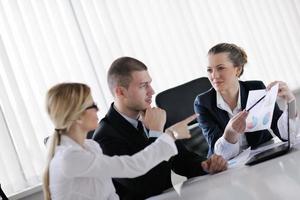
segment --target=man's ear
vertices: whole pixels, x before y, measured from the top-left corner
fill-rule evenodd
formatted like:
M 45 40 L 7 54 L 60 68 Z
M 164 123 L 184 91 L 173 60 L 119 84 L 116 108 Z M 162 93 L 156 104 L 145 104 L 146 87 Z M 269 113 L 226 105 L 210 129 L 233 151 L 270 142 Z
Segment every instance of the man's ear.
M 117 86 L 115 89 L 114 94 L 115 92 L 115 96 L 120 97 L 122 97 L 126 95 L 126 89 L 125 88 L 121 86 Z

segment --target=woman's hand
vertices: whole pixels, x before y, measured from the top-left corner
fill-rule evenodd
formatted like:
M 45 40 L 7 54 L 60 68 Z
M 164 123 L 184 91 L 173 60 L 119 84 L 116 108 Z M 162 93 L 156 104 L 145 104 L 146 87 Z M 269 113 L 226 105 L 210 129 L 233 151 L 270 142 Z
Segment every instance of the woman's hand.
M 224 138 L 230 143 L 235 144 L 238 140 L 239 134 L 245 133 L 244 132 L 246 128 L 246 119 L 248 115 L 248 112 L 244 110 L 240 112 L 231 118 L 226 127 L 224 133 Z
M 177 123 L 166 129 L 166 133 L 174 137 L 175 140 L 180 139 L 184 139 L 189 138 L 191 137 L 190 133 L 188 129 L 188 123 L 189 123 L 195 119 L 198 115 L 196 114 L 193 115 Z
M 289 103 L 294 100 L 295 100 L 295 96 L 294 95 L 285 82 L 279 81 L 275 81 L 271 82 L 267 87 L 267 90 L 270 90 L 271 88 L 272 87 L 278 83 L 279 85 L 278 89 L 278 93 L 277 96 L 282 98 L 286 100 Z

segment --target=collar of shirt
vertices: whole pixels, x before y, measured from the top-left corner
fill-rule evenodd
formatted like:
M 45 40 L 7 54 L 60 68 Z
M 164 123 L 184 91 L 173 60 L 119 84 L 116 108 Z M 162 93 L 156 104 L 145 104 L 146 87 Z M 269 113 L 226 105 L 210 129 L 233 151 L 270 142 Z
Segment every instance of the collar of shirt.
M 225 102 L 223 98 L 219 92 L 217 92 L 217 107 L 227 112 L 230 119 L 235 115 L 242 110 L 241 107 L 241 99 L 240 92 L 240 88 L 239 86 L 238 95 L 238 100 L 237 105 L 233 110 L 233 112 L 230 108 L 229 105 Z M 243 149 L 247 147 L 248 145 L 248 143 L 244 134 L 241 134 L 238 143 L 239 141 L 239 146 Z
M 114 109 L 122 116 L 131 124 L 136 128 L 137 128 L 138 124 L 138 120 L 136 119 L 131 118 L 119 112 L 117 108 L 114 105 Z M 149 132 L 148 134 L 146 130 L 145 129 L 145 125 L 144 128 L 145 132 L 148 136 L 149 137 L 158 137 L 163 133 L 159 131 L 149 130 Z
M 114 109 L 123 117 L 131 124 L 132 124 L 133 127 L 137 128 L 138 124 L 138 120 L 136 119 L 131 118 L 119 112 L 117 108 L 114 106 Z
M 73 140 L 73 139 L 66 135 L 61 135 L 61 144 L 68 145 L 69 144 L 75 146 L 81 147 L 78 143 Z
M 240 92 L 240 88 L 239 86 L 238 95 L 238 100 L 237 105 L 232 111 L 231 109 L 227 103 L 225 102 L 223 98 L 219 92 L 215 92 L 217 93 L 216 98 L 217 103 L 217 107 L 227 112 L 230 119 L 236 114 L 241 111 L 241 99 Z
M 61 142 L 59 142 L 63 145 L 67 146 L 71 146 L 81 149 L 89 149 L 88 144 L 87 146 L 86 140 L 84 141 L 83 146 L 82 146 L 75 141 L 73 139 L 66 135 L 61 135 Z

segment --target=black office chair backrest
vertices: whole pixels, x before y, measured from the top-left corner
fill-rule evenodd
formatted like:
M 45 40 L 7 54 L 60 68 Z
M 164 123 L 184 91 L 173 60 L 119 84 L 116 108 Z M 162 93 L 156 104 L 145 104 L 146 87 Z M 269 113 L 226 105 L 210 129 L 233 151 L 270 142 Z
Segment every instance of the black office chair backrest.
M 194 106 L 193 108 L 194 101 L 197 95 L 206 91 L 212 87 L 207 77 L 202 77 L 197 79 L 196 79 L 170 89 L 166 90 L 162 92 L 157 95 L 155 100 L 157 106 L 166 110 L 167 114 L 167 118 L 166 127 L 168 127 L 175 123 L 180 121 L 194 113 Z
M 155 100 L 157 106 L 165 110 L 167 114 L 166 128 L 176 123 L 193 114 L 194 114 L 194 101 L 197 95 L 204 92 L 208 90 L 212 87 L 207 77 L 202 77 L 169 89 L 162 92 L 157 95 Z M 192 138 L 187 140 L 183 140 L 183 142 L 188 149 L 202 156 L 207 156 L 208 145 L 202 133 L 201 129 L 197 127 L 190 129 Z M 189 124 L 196 124 L 197 122 L 196 120 Z

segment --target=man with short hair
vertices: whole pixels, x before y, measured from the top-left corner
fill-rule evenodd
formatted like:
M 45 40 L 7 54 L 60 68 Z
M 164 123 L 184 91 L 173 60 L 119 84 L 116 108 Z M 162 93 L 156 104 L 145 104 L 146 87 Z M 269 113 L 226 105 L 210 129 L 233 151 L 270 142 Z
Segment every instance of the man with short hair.
M 133 155 L 146 147 L 154 141 L 162 133 L 166 119 L 166 115 L 165 111 L 159 108 L 152 108 L 151 105 L 154 91 L 150 84 L 152 80 L 147 70 L 145 64 L 136 59 L 128 57 L 121 57 L 113 62 L 108 72 L 107 78 L 109 87 L 114 97 L 114 103 L 112 103 L 107 115 L 101 120 L 99 128 L 95 131 L 94 138 L 100 145 L 104 153 L 110 156 L 119 155 Z M 139 177 L 130 179 L 120 178 L 112 179 L 120 199 L 144 199 L 151 196 L 159 194 L 172 186 L 171 179 L 171 169 L 175 172 L 188 178 L 201 175 L 208 173 L 213 173 L 225 170 L 227 166 L 226 162 L 221 156 L 214 155 L 207 160 L 198 156 L 197 154 L 190 152 L 177 140 L 178 154 L 167 161 L 162 162 L 144 175 Z

